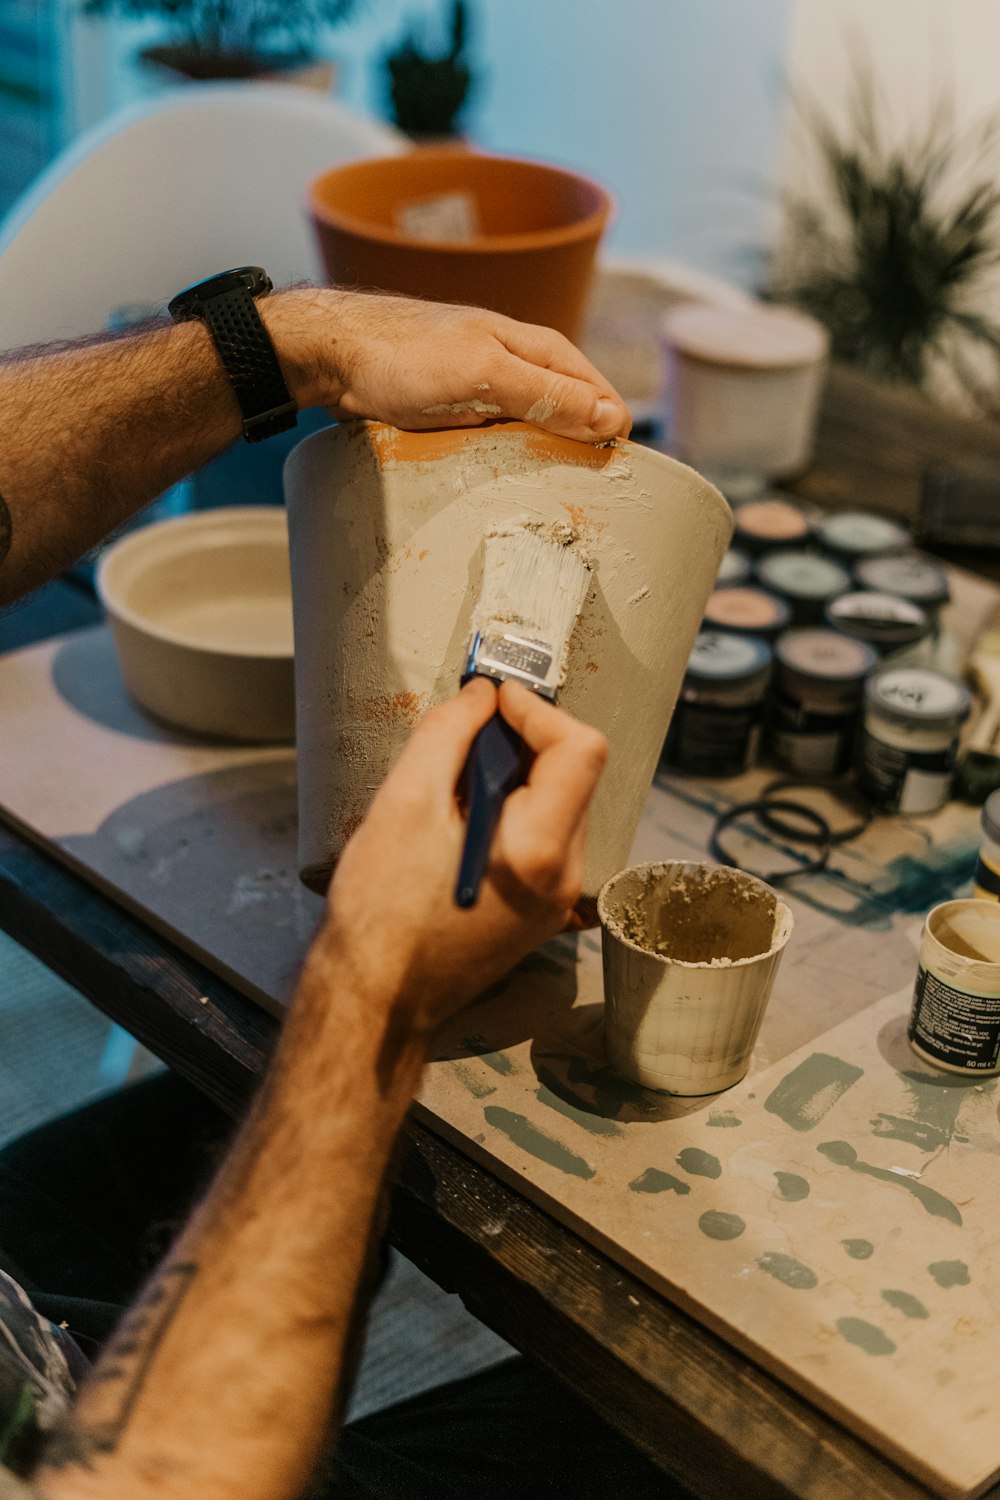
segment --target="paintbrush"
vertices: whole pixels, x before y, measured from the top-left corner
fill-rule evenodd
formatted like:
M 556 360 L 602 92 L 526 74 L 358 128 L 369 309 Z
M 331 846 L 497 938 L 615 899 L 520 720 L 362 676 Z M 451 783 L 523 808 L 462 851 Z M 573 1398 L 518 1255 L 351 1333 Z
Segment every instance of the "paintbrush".
M 986 628 L 977 639 L 966 664 L 966 671 L 970 684 L 981 697 L 980 711 L 964 748 L 957 772 L 957 789 L 966 800 L 981 804 L 991 792 L 1000 786 L 1000 606 Z
M 515 680 L 553 702 L 564 677 L 569 640 L 591 582 L 590 569 L 570 547 L 523 528 L 486 538 L 483 579 L 479 600 L 472 617 L 472 635 L 462 682 L 478 674 L 498 682 Z M 490 849 L 505 797 L 524 781 L 530 757 L 523 741 L 497 711 L 475 738 L 466 766 L 467 828 L 454 899 L 459 907 L 474 906 L 489 861 Z

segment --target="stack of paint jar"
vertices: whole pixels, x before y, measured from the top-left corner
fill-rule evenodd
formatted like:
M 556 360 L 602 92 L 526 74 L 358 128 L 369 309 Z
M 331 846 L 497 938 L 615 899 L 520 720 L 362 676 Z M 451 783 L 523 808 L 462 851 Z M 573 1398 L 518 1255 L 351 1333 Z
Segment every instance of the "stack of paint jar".
M 940 610 L 949 598 L 947 575 L 936 564 L 912 552 L 909 532 L 895 521 L 861 511 L 818 517 L 778 494 L 736 506 L 733 548 L 726 555 L 690 661 L 665 747 L 665 762 L 674 769 L 701 775 L 738 776 L 762 755 L 795 777 L 826 779 L 854 767 L 861 788 L 874 802 L 892 811 L 932 812 L 948 799 L 959 732 L 971 706 L 968 690 L 957 679 L 924 664 L 915 648 L 934 641 Z

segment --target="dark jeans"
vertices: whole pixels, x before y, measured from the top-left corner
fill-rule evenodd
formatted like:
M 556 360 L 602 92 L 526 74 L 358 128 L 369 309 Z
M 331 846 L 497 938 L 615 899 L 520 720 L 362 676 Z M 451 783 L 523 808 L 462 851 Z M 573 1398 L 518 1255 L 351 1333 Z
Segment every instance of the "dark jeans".
M 32 1132 L 0 1151 L 0 1264 L 23 1285 L 41 1312 L 56 1322 L 66 1321 L 83 1348 L 94 1355 L 205 1187 L 233 1126 L 217 1109 L 175 1075 L 165 1074 L 125 1089 Z M 342 1500 L 601 1500 L 619 1493 L 628 1500 L 663 1500 L 685 1494 L 572 1395 L 525 1360 L 515 1358 L 478 1376 L 446 1385 L 347 1426 L 341 1434 L 331 1477 L 319 1494 Z

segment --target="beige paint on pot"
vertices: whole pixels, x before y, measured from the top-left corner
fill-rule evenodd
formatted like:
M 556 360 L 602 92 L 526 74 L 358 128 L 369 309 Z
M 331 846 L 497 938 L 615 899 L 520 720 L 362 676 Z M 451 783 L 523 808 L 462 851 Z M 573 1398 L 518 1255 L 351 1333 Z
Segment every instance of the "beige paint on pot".
M 702 614 L 731 532 L 731 514 L 719 493 L 695 472 L 649 449 L 623 441 L 601 448 L 561 439 L 514 421 L 481 428 L 407 434 L 382 424 L 363 422 L 320 431 L 293 449 L 284 470 L 291 545 L 295 632 L 301 871 L 305 882 L 320 889 L 409 733 L 429 706 L 455 694 L 464 663 L 472 613 L 480 591 L 485 535 L 519 521 L 570 541 L 593 567 L 593 582 L 571 640 L 562 706 L 607 734 L 612 753 L 591 814 L 583 891 L 593 900 L 604 881 L 625 863 Z

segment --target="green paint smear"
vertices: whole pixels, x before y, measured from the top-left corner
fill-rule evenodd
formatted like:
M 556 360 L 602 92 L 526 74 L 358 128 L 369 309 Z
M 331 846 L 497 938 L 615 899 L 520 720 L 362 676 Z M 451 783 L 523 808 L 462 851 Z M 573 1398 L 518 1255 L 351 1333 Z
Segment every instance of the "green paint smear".
M 865 1239 L 845 1239 L 840 1242 L 848 1255 L 852 1258 L 860 1260 L 868 1259 L 873 1253 L 875 1248 L 872 1242 Z
M 787 1201 L 800 1201 L 808 1197 L 810 1190 L 810 1184 L 805 1178 L 797 1174 L 780 1171 L 775 1171 L 777 1190 L 781 1198 Z
M 877 1137 L 893 1139 L 912 1145 L 923 1153 L 929 1154 L 949 1146 L 954 1135 L 958 1113 L 964 1101 L 966 1089 L 962 1085 L 942 1087 L 940 1079 L 906 1070 L 900 1076 L 909 1094 L 909 1107 L 905 1116 L 879 1113 L 872 1122 L 873 1132 Z
M 730 1240 L 741 1236 L 746 1227 L 744 1220 L 737 1215 L 713 1210 L 702 1213 L 698 1222 L 700 1230 L 707 1236 L 716 1240 Z
M 845 1317 L 837 1320 L 836 1327 L 843 1337 L 850 1343 L 860 1348 L 870 1355 L 887 1355 L 895 1352 L 897 1346 L 880 1328 L 861 1319 L 850 1317 Z
M 764 1102 L 764 1108 L 798 1131 L 812 1130 L 846 1092 L 863 1074 L 863 1070 L 838 1058 L 822 1053 L 813 1053 L 782 1079 Z
M 466 1089 L 476 1098 L 482 1098 L 487 1097 L 496 1091 L 494 1086 L 479 1079 L 473 1071 L 459 1062 L 453 1060 L 449 1065 L 454 1074 Z
M 683 1149 L 675 1159 L 677 1163 L 683 1170 L 692 1175 L 713 1179 L 718 1179 L 722 1172 L 721 1164 L 716 1157 L 698 1148 L 692 1147 Z
M 967 1264 L 958 1260 L 948 1260 L 933 1263 L 928 1266 L 929 1273 L 940 1287 L 945 1288 L 970 1284 L 970 1276 Z
M 757 1260 L 759 1268 L 785 1285 L 794 1289 L 813 1289 L 818 1283 L 818 1278 L 815 1272 L 805 1265 L 787 1254 L 767 1252 Z
M 649 1168 L 629 1184 L 630 1192 L 652 1194 L 671 1191 L 683 1196 L 690 1192 L 690 1186 L 674 1176 L 654 1168 Z
M 533 1156 L 567 1174 L 590 1180 L 596 1175 L 593 1167 L 559 1141 L 545 1133 L 529 1122 L 523 1114 L 512 1112 L 498 1106 L 485 1106 L 484 1115 L 487 1122 L 502 1132 L 514 1143 Z
M 881 1295 L 888 1304 L 900 1311 L 909 1318 L 925 1319 L 929 1317 L 928 1309 L 915 1297 L 903 1291 L 890 1289 L 882 1291 Z
M 488 1039 L 481 1035 L 473 1035 L 463 1039 L 461 1044 L 464 1050 L 472 1054 L 479 1056 L 480 1060 L 497 1073 L 504 1076 L 508 1076 L 518 1071 L 512 1060 L 502 1051 L 491 1050 Z
M 954 1203 L 939 1193 L 910 1178 L 901 1176 L 886 1169 L 879 1168 L 859 1160 L 855 1149 L 845 1141 L 834 1141 L 821 1144 L 816 1149 L 837 1165 L 844 1166 L 851 1170 L 885 1182 L 909 1193 L 918 1200 L 927 1212 L 933 1216 L 941 1217 L 959 1226 L 963 1223 L 962 1215 Z
M 591 1133 L 602 1136 L 622 1136 L 622 1129 L 613 1122 L 601 1116 L 590 1113 L 556 1094 L 543 1084 L 536 1092 L 536 1098 L 544 1105 L 560 1114 Z
M 718 1114 L 710 1115 L 706 1122 L 709 1127 L 724 1128 L 734 1128 L 742 1125 L 742 1120 L 731 1113 Z

